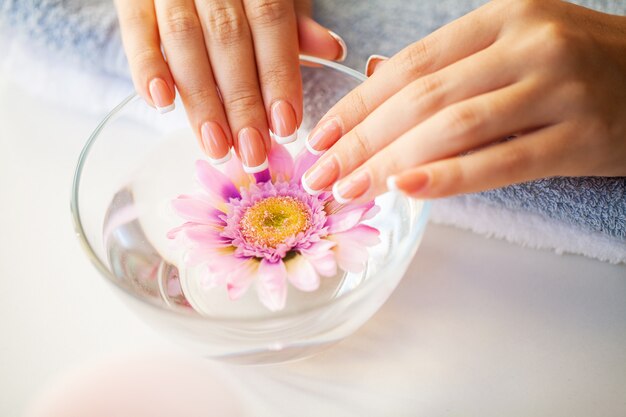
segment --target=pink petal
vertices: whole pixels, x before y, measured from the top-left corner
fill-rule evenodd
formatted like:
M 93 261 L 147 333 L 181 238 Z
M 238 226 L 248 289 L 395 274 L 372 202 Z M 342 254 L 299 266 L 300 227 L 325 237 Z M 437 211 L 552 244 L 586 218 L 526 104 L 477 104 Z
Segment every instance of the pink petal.
M 342 242 L 346 243 L 351 240 L 355 245 L 369 246 L 373 246 L 379 244 L 380 240 L 379 236 L 380 234 L 379 230 L 373 227 L 361 224 L 353 228 L 344 232 L 334 235 L 335 236 L 341 236 Z
M 360 222 L 364 214 L 369 208 L 362 206 L 357 206 L 353 209 L 349 210 L 341 210 L 331 215 L 327 218 L 326 225 L 330 234 L 342 232 L 354 227 Z
M 365 212 L 361 220 L 362 221 L 368 220 L 374 218 L 381 210 L 380 206 L 374 205 L 370 208 L 370 209 Z
M 224 201 L 228 202 L 230 198 L 240 198 L 241 196 L 237 188 L 230 178 L 212 166 L 207 161 L 199 160 L 196 163 L 196 175 L 198 180 L 205 190 L 211 194 L 219 197 Z
M 333 251 L 319 257 L 314 258 L 306 257 L 313 266 L 320 276 L 331 277 L 337 275 L 337 263 L 335 259 L 335 255 Z
M 294 160 L 290 153 L 284 146 L 272 141 L 272 146 L 268 155 L 269 169 L 274 181 L 280 178 L 287 181 L 290 180 L 293 174 L 294 166 Z
M 204 247 L 220 247 L 229 246 L 233 243 L 231 239 L 220 236 L 221 230 L 215 228 L 207 225 L 196 225 L 188 228 L 184 232 L 186 237 L 190 240 Z
M 371 241 L 373 237 L 369 236 L 372 232 L 363 230 L 358 230 L 351 234 L 350 231 L 333 235 L 328 238 L 338 243 L 334 249 L 335 258 L 340 268 L 346 271 L 358 273 L 362 271 L 368 259 L 369 254 L 364 243 L 358 239 L 361 238 Z M 378 240 L 378 235 L 373 236 Z M 360 225 L 362 226 L 368 228 L 369 226 Z M 374 230 L 377 229 L 369 228 Z
M 224 164 L 224 172 L 226 176 L 228 176 L 238 189 L 242 187 L 248 187 L 251 183 L 253 177 L 249 174 L 245 173 L 243 169 L 242 163 L 239 158 L 235 154 L 231 159 Z
M 247 258 L 239 258 L 231 257 L 234 258 L 235 268 L 229 273 L 228 278 L 227 290 L 230 300 L 238 300 L 248 289 L 258 274 L 259 262 L 253 259 Z
M 267 182 L 271 180 L 270 169 L 266 169 L 262 171 L 254 174 L 253 173 L 256 183 L 262 183 Z
M 271 311 L 275 311 L 282 310 L 285 306 L 287 291 L 287 273 L 285 265 L 280 259 L 278 262 L 273 263 L 263 258 L 260 264 L 257 276 L 257 291 L 260 301 Z
M 206 266 L 200 271 L 200 279 L 201 287 L 205 290 L 209 290 L 214 288 L 219 287 L 225 284 L 227 279 L 227 276 L 223 274 L 218 274 L 212 271 Z
M 331 250 L 336 244 L 336 242 L 326 239 L 322 239 L 317 242 L 313 243 L 312 245 L 305 249 L 299 249 L 300 252 L 304 254 L 310 258 L 318 258 L 326 255 L 331 252 Z
M 203 246 L 195 246 L 187 250 L 184 255 L 184 261 L 186 266 L 194 266 L 202 264 L 206 264 L 209 265 L 213 263 L 219 263 L 219 260 L 229 253 L 230 247 L 223 248 Z
M 296 157 L 294 162 L 294 166 L 292 179 L 295 181 L 299 181 L 303 175 L 319 158 L 319 156 L 311 154 L 304 148 Z
M 303 256 L 296 256 L 285 263 L 286 264 L 287 277 L 291 283 L 293 285 L 300 290 L 307 292 L 314 291 L 319 288 L 320 281 L 319 276 L 312 264 Z
M 216 209 L 210 203 L 188 196 L 180 196 L 179 198 L 172 200 L 171 205 L 176 214 L 189 221 L 204 224 L 223 225 L 224 223 L 219 216 L 224 213 Z

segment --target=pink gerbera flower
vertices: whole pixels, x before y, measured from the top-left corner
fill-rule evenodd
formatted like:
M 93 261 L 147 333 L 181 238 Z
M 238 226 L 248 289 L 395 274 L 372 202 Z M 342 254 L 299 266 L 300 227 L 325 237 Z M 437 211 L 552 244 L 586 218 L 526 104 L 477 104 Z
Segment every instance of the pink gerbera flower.
M 319 286 L 321 277 L 336 276 L 338 268 L 351 272 L 363 271 L 368 256 L 367 247 L 379 243 L 378 230 L 361 222 L 374 216 L 378 208 L 373 202 L 340 205 L 327 191 L 312 197 L 301 186 L 301 176 L 313 163 L 316 157 L 304 151 L 295 160 L 283 146 L 273 143 L 268 159 L 269 169 L 256 175 L 246 174 L 237 158 L 232 158 L 226 165 L 223 173 L 202 160 L 196 161 L 196 177 L 203 189 L 194 195 L 182 195 L 171 202 L 175 212 L 187 222 L 169 232 L 168 237 L 180 243 L 184 251 L 184 261 L 187 266 L 205 266 L 203 279 L 207 287 L 225 286 L 231 299 L 236 300 L 254 283 L 260 300 L 270 311 L 282 310 L 286 301 L 288 282 L 300 291 L 315 291 Z

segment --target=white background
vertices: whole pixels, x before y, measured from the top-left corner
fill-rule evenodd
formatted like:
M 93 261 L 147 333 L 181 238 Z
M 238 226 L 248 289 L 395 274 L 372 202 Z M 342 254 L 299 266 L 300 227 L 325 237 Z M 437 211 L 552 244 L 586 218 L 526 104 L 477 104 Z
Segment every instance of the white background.
M 386 305 L 363 329 L 340 345 L 310 360 L 271 368 L 233 369 L 219 365 L 214 366 L 242 383 L 237 390 L 240 400 L 256 410 L 255 415 L 462 416 L 626 416 L 626 268 L 575 256 L 560 256 L 549 252 L 526 249 L 458 230 L 430 225 L 420 249 L 402 283 Z M 86 259 L 73 234 L 69 206 L 71 178 L 79 150 L 99 119 L 41 102 L 0 76 L 0 416 L 18 416 L 39 392 L 69 370 L 86 369 L 102 361 L 175 349 L 165 338 L 149 329 L 124 306 Z

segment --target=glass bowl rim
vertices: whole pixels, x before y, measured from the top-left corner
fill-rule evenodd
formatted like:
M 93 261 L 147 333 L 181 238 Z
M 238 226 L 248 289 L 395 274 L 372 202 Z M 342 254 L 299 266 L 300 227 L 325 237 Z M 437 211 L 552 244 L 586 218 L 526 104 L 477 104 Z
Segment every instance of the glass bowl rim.
M 168 308 L 149 299 L 140 297 L 123 285 L 118 282 L 118 278 L 114 276 L 96 253 L 89 242 L 82 224 L 79 205 L 79 191 L 81 183 L 81 176 L 88 156 L 92 147 L 108 123 L 123 111 L 128 104 L 140 98 L 137 93 L 132 93 L 123 100 L 116 106 L 102 119 L 88 138 L 79 155 L 73 177 L 70 203 L 75 235 L 91 262 L 107 281 L 132 299 L 137 301 L 142 305 L 149 306 L 167 314 L 172 314 L 189 319 L 199 320 L 204 322 L 223 323 L 229 324 L 238 323 L 270 322 L 276 320 L 283 320 L 304 315 L 318 310 L 322 310 L 330 305 L 352 299 L 360 295 L 368 287 L 375 281 L 367 281 L 350 291 L 337 297 L 312 306 L 305 309 L 275 316 L 266 316 L 258 318 L 244 317 L 245 318 L 212 317 L 195 314 L 181 308 Z M 363 82 L 367 79 L 365 75 L 353 69 L 332 61 L 305 55 L 300 55 L 300 62 L 310 63 L 335 70 Z M 429 201 L 424 201 L 415 229 L 418 233 L 424 228 L 430 209 Z

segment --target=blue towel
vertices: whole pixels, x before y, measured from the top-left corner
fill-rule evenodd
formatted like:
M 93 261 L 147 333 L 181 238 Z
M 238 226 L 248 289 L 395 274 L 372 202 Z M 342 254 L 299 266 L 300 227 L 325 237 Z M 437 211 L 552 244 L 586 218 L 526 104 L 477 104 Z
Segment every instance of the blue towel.
M 581 240 L 573 249 L 568 242 L 543 244 L 529 242 L 521 234 L 507 229 L 507 221 L 489 226 L 474 227 L 470 220 L 460 221 L 449 214 L 438 216 L 435 204 L 434 216 L 437 221 L 464 227 L 524 244 L 584 254 L 613 262 L 626 262 L 626 177 L 616 178 L 553 178 L 515 185 L 492 191 L 440 200 L 441 213 L 451 213 L 450 207 L 460 210 L 498 210 L 516 217 L 526 214 L 570 230 L 562 236 L 571 236 L 572 229 Z M 110 0 L 0 0 L 0 27 L 24 36 L 85 71 L 128 80 L 129 72 L 123 54 L 114 8 Z M 348 66 L 361 69 L 370 54 L 377 53 L 389 56 L 441 26 L 483 4 L 485 0 L 425 0 L 417 1 L 393 0 L 317 0 L 315 4 L 315 17 L 323 24 L 341 34 L 349 46 Z M 626 1 L 589 0 L 575 2 L 602 11 L 615 14 L 626 14 Z M 586 249 L 585 237 L 593 238 L 588 245 L 594 245 L 593 239 L 599 239 L 613 246 L 612 255 Z M 522 219 L 516 227 L 523 228 L 525 223 Z M 542 234 L 543 227 L 536 227 L 536 233 Z M 547 227 L 548 234 L 557 229 Z

